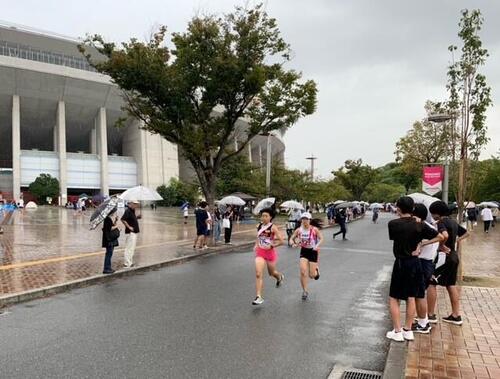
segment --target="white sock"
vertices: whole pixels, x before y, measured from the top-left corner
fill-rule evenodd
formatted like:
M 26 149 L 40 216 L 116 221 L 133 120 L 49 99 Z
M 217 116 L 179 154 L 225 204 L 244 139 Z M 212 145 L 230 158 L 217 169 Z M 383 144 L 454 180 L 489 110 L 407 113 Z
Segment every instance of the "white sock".
M 418 318 L 418 323 L 421 327 L 425 327 L 428 323 L 428 317 L 426 316 L 427 317 L 420 319 L 422 318 Z

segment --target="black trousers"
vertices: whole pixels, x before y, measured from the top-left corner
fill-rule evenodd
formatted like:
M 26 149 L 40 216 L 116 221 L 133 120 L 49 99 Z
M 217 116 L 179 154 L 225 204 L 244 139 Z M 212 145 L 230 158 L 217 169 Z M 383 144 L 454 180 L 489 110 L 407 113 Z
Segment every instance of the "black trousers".
M 342 235 L 345 240 L 346 232 L 347 232 L 346 225 L 345 223 L 340 223 L 339 226 L 340 226 L 340 230 L 332 235 L 335 237 L 340 234 L 342 234 Z
M 231 221 L 230 228 L 224 228 L 224 235 L 225 243 L 229 243 L 231 241 L 232 227 L 232 223 Z
M 484 230 L 485 232 L 489 231 L 491 223 L 491 221 L 484 221 Z

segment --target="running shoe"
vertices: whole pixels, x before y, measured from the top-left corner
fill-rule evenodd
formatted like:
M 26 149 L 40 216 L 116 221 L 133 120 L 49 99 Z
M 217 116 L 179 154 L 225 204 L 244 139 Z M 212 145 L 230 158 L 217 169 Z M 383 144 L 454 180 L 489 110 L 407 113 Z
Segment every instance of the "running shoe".
M 428 315 L 428 317 L 429 323 L 433 324 L 437 324 L 438 322 L 438 320 L 436 314 L 432 315 Z
M 402 331 L 398 332 L 397 333 L 394 329 L 386 333 L 386 337 L 397 342 L 403 342 L 405 341 Z
M 282 284 L 284 280 L 285 277 L 283 273 L 282 273 L 279 279 L 277 279 L 276 284 L 276 288 L 279 288 Z
M 316 272 L 316 276 L 313 278 L 316 280 L 318 280 L 320 277 L 319 267 L 318 269 L 317 267 Z
M 302 296 L 302 300 L 304 301 L 308 299 L 308 293 L 307 291 L 303 291 Z
M 409 341 L 413 341 L 414 339 L 414 334 L 412 330 L 405 330 L 403 327 L 402 332 L 402 334 L 404 339 Z
M 252 303 L 254 305 L 259 305 L 263 304 L 264 300 L 261 296 L 257 296 Z
M 451 313 L 448 317 L 443 317 L 442 319 L 444 322 L 451 323 L 455 325 L 461 325 L 463 324 L 463 320 L 462 320 L 461 316 L 454 317 Z
M 424 327 L 423 327 L 417 322 L 415 322 L 412 326 L 412 331 L 416 333 L 425 334 L 429 334 L 432 328 L 429 322 L 428 324 Z

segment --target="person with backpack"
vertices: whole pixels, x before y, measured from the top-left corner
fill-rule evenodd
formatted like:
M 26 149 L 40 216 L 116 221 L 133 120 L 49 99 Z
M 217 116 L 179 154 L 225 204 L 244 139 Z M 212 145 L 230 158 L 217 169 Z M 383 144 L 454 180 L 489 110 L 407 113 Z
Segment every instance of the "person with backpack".
M 112 268 L 111 261 L 113 253 L 115 247 L 119 245 L 118 241 L 120 234 L 120 230 L 117 224 L 118 220 L 118 216 L 116 214 L 117 208 L 115 207 L 108 215 L 104 220 L 102 229 L 103 233 L 102 240 L 102 247 L 106 249 L 106 254 L 105 254 L 103 274 L 111 274 L 115 272 Z
M 300 247 L 300 280 L 303 292 L 302 295 L 302 300 L 307 300 L 309 295 L 308 288 L 308 278 L 318 280 L 320 276 L 318 262 L 319 264 L 319 248 L 323 241 L 323 237 L 320 231 L 321 225 L 320 220 L 312 219 L 312 215 L 308 212 L 302 213 L 301 221 L 301 225 L 293 234 L 290 238 L 290 244 L 294 247 Z
M 284 274 L 278 271 L 276 267 L 278 256 L 276 248 L 284 243 L 283 238 L 278 228 L 272 221 L 275 216 L 275 212 L 270 208 L 266 208 L 260 212 L 261 218 L 261 222 L 257 228 L 257 238 L 255 246 L 256 293 L 256 296 L 252 303 L 254 305 L 261 305 L 264 301 L 262 295 L 264 283 L 263 282 L 264 269 L 267 267 L 268 274 L 276 279 L 276 287 L 278 288 L 282 285 L 284 278 Z

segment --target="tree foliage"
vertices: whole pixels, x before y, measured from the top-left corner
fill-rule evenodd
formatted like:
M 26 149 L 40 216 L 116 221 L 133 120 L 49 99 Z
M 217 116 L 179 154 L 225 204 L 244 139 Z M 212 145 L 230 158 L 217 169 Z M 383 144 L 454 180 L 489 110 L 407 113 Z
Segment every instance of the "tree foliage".
M 394 184 L 382 183 L 378 182 L 369 184 L 366 189 L 363 196 L 365 200 L 371 203 L 374 202 L 394 202 L 400 197 L 405 194 L 405 187 L 400 184 Z
M 460 59 L 452 62 L 448 68 L 448 80 L 447 87 L 449 94 L 447 105 L 449 112 L 454 118 L 453 133 L 457 135 L 458 141 L 452 153 L 453 158 L 458 157 L 460 161 L 457 198 L 460 209 L 466 197 L 470 197 L 469 174 L 469 159 L 477 160 L 482 150 L 488 141 L 486 119 L 486 112 L 491 103 L 491 88 L 487 85 L 485 75 L 480 72 L 480 68 L 485 64 L 489 52 L 483 46 L 479 33 L 482 27 L 484 20 L 479 10 L 470 11 L 466 9 L 462 11 L 462 17 L 459 23 L 459 30 L 458 35 L 462 43 Z M 448 50 L 453 53 L 458 50 L 457 46 L 451 45 Z
M 251 9 L 237 7 L 234 12 L 223 16 L 197 16 L 190 21 L 185 32 L 172 34 L 173 50 L 169 50 L 164 44 L 168 31 L 164 26 L 146 43 L 133 39 L 119 47 L 114 43 L 106 42 L 100 35 L 90 36 L 80 48 L 97 71 L 108 75 L 123 90 L 128 114 L 142 121 L 144 129 L 158 134 L 181 147 L 186 159 L 191 163 L 197 175 L 207 201 L 212 204 L 215 198 L 217 173 L 230 158 L 243 150 L 251 139 L 258 135 L 288 128 L 302 117 L 314 113 L 316 106 L 316 85 L 312 80 L 302 81 L 300 72 L 286 70 L 284 64 L 290 60 L 290 47 L 281 36 L 275 19 L 268 16 L 261 5 Z M 101 60 L 91 55 L 89 45 L 106 58 Z M 238 138 L 239 146 L 237 151 L 229 150 L 233 138 Z M 247 127 L 241 128 L 242 119 L 247 123 Z
M 216 189 L 218 198 L 219 197 L 236 192 L 243 192 L 255 196 L 259 196 L 263 194 L 265 190 L 264 177 L 261 170 L 253 166 L 248 160 L 246 156 L 239 154 L 231 158 L 222 166 L 217 175 L 217 182 Z
M 429 122 L 428 117 L 434 114 L 440 114 L 445 112 L 445 107 L 440 103 L 433 102 L 428 100 L 425 105 L 426 117 L 419 121 L 415 121 L 411 129 L 396 144 L 396 162 L 400 163 L 401 172 L 406 175 L 407 183 L 402 183 L 408 191 L 408 185 L 413 184 L 413 178 L 420 178 L 423 165 L 430 163 L 438 163 L 450 158 L 451 147 L 456 144 L 456 135 L 451 132 L 452 128 L 452 120 L 441 123 Z
M 157 188 L 157 192 L 163 197 L 163 201 L 159 201 L 159 205 L 164 206 L 180 206 L 186 201 L 192 204 L 196 203 L 200 196 L 198 186 L 192 184 L 186 183 L 175 178 L 172 178 L 170 181 L 168 186 L 162 185 Z
M 59 194 L 60 188 L 58 179 L 53 177 L 49 174 L 41 173 L 29 186 L 29 191 L 32 195 L 36 197 L 39 203 L 45 204 L 47 197 L 53 198 L 57 198 Z
M 332 172 L 335 177 L 335 181 L 343 186 L 348 191 L 351 193 L 354 200 L 361 200 L 364 192 L 368 185 L 378 180 L 378 172 L 370 166 L 363 163 L 362 159 L 357 160 L 347 160 L 341 168 Z
M 395 185 L 399 184 L 400 185 L 404 186 L 406 195 L 411 191 L 418 191 L 420 186 L 420 172 L 415 173 L 410 169 L 409 173 L 401 163 L 392 162 L 381 167 L 377 169 L 379 173 L 379 179 L 380 183 Z

